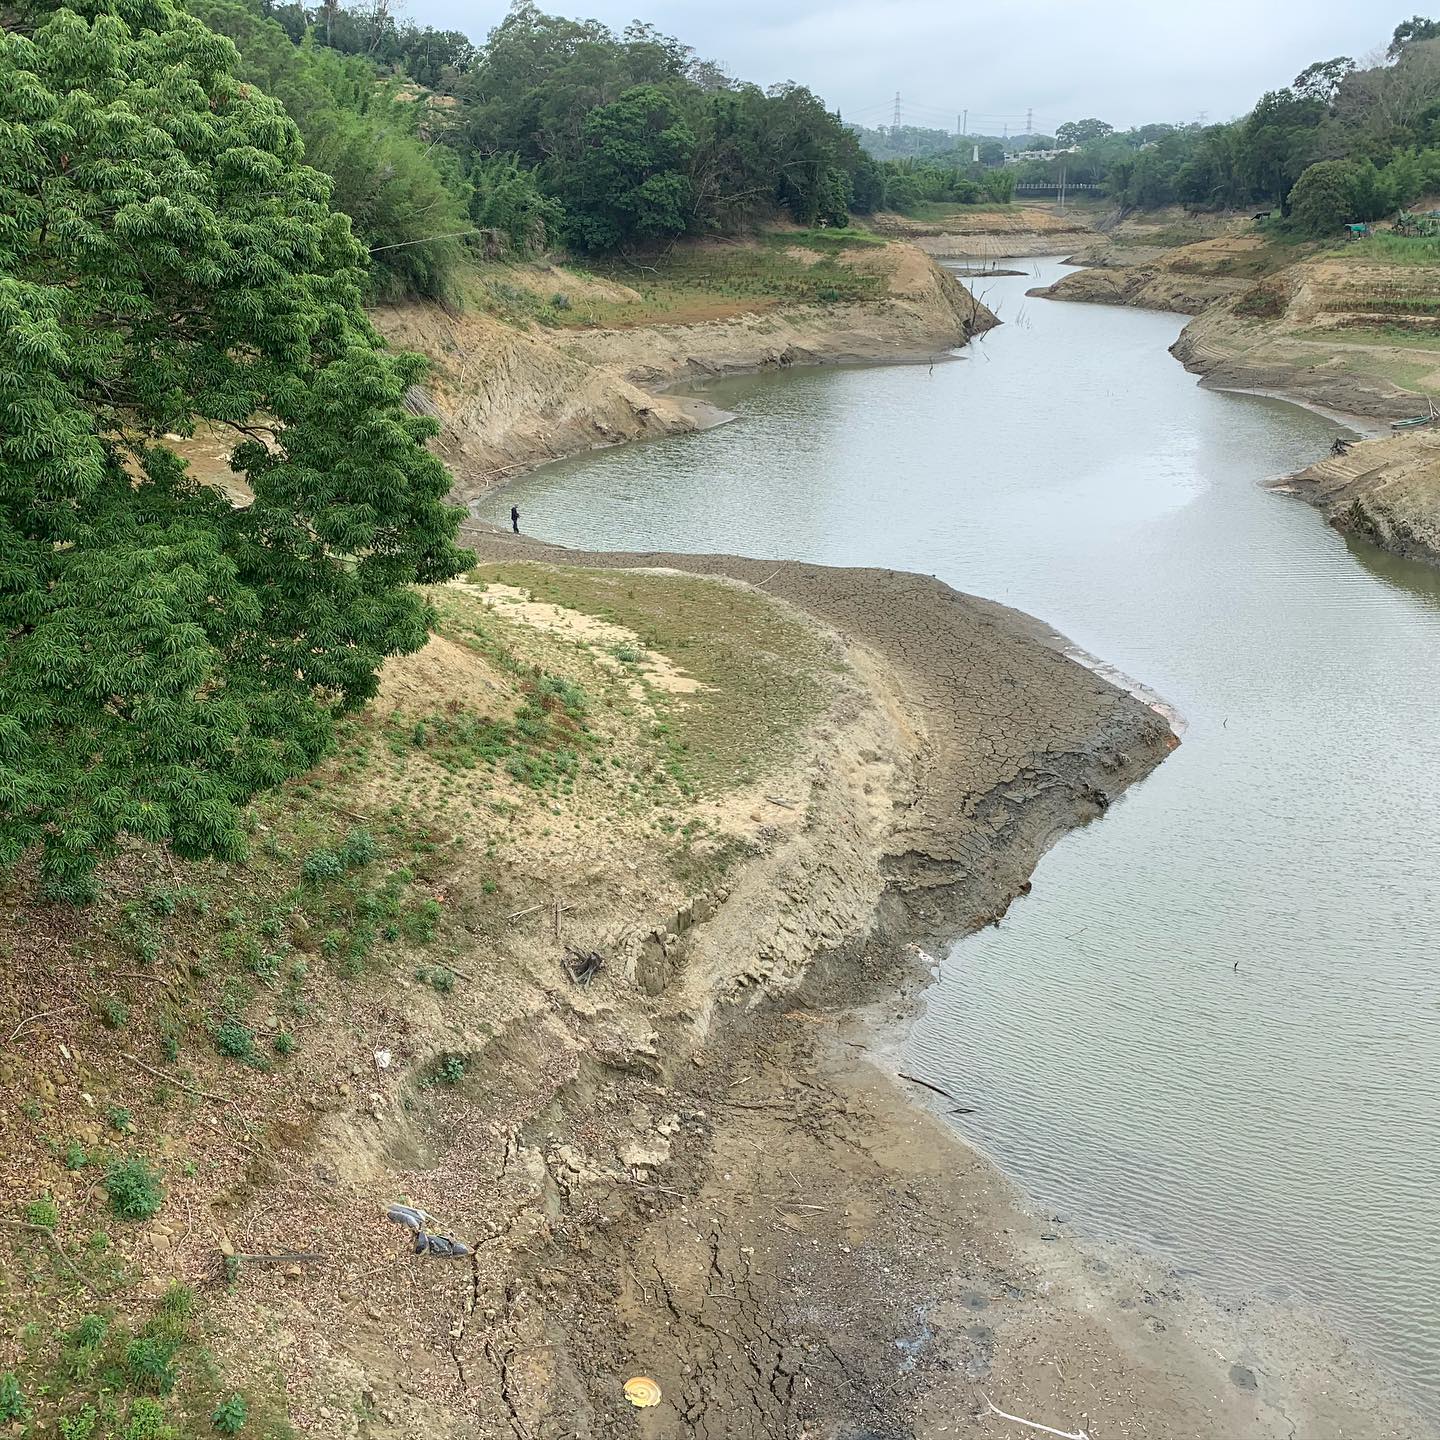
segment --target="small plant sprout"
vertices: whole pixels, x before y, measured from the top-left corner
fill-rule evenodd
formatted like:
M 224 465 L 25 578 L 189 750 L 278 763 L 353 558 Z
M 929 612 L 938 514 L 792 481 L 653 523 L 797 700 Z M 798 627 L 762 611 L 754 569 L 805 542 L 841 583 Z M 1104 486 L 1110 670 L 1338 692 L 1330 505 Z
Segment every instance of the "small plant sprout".
M 212 1414 L 212 1424 L 220 1434 L 230 1436 L 238 1434 L 244 1427 L 248 1418 L 248 1406 L 243 1396 L 236 1393 L 220 1403 Z

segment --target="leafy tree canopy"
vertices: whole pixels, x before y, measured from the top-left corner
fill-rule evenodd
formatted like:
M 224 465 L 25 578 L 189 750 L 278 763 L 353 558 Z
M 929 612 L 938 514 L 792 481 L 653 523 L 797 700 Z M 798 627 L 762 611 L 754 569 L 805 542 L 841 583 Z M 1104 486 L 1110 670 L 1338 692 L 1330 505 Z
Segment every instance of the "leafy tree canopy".
M 1440 38 L 1440 22 L 1416 15 L 1396 26 L 1387 50 L 1388 57 L 1395 59 L 1410 44 L 1414 42 Z
M 47 892 L 76 900 L 91 893 L 93 865 L 125 834 L 170 842 L 179 854 L 237 856 L 245 849 L 239 810 L 252 794 L 312 765 L 329 747 L 333 717 L 372 696 L 382 659 L 423 645 L 432 617 L 412 583 L 445 580 L 462 567 L 446 472 L 422 445 L 432 428 L 402 405 L 422 362 L 385 352 L 363 318 L 364 255 L 345 217 L 330 210 L 326 180 L 302 163 L 301 138 L 278 104 L 238 79 L 235 46 L 165 0 L 80 0 L 11 12 L 0 35 L 0 865 L 39 849 Z M 233 461 L 255 498 L 241 509 L 196 482 L 158 438 L 206 419 L 247 434 Z
M 1100 139 L 1113 133 L 1114 127 L 1100 119 L 1088 118 L 1078 121 L 1066 122 L 1056 129 L 1055 144 L 1062 149 Z
M 561 173 L 560 184 L 569 215 L 569 239 L 580 250 L 599 251 L 675 237 L 687 229 L 691 195 L 688 169 L 697 141 L 670 96 L 658 86 L 642 86 L 629 90 L 613 103 L 590 110 L 582 127 L 583 146 L 574 162 Z

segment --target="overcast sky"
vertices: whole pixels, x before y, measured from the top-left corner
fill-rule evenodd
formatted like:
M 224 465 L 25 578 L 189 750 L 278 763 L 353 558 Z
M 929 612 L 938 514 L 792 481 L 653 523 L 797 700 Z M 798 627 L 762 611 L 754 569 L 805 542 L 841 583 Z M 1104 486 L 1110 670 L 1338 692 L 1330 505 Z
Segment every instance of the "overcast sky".
M 958 114 L 968 107 L 970 132 L 999 133 L 1006 121 L 1012 134 L 1024 129 L 1027 110 L 1034 110 L 1035 130 L 1049 132 L 1061 121 L 1094 115 L 1122 127 L 1151 121 L 1190 122 L 1204 113 L 1211 122 L 1244 113 L 1265 89 L 1285 85 L 1310 61 L 1346 54 L 1359 58 L 1383 47 L 1395 25 L 1415 11 L 1418 0 L 1110 0 L 1038 0 L 982 5 L 964 0 L 579 0 L 539 1 L 543 9 L 621 26 L 638 16 L 673 34 L 738 77 L 765 85 L 790 79 L 809 85 L 849 121 L 890 124 L 896 90 L 901 91 L 903 122 L 954 130 Z M 404 13 L 418 22 L 459 29 L 479 42 L 506 12 L 507 4 L 488 0 L 408 0 Z

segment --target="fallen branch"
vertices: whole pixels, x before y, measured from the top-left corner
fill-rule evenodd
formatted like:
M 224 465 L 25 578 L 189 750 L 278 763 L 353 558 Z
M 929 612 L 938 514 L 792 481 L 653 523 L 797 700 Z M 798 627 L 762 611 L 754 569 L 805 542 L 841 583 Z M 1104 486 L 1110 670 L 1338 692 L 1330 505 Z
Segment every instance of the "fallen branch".
M 627 1175 L 619 1177 L 637 1188 L 657 1190 L 669 1194 L 683 1197 L 686 1192 L 651 1181 L 642 1181 Z
M 218 1095 L 183 1083 L 170 1074 L 148 1064 L 132 1054 L 121 1052 L 122 1057 L 153 1076 L 186 1092 L 222 1104 L 233 1104 L 233 1098 Z
M 0 1218 L 0 1224 L 37 1233 L 45 1237 L 59 1258 L 81 1284 L 98 1298 L 102 1298 L 101 1293 L 96 1287 L 79 1269 L 66 1253 L 51 1227 L 28 1221 L 8 1218 Z
M 38 1012 L 22 1019 L 8 1037 L 8 1043 L 12 1043 L 26 1026 L 41 1019 L 54 1017 L 63 1014 L 82 1008 L 79 1004 L 73 1004 L 46 1012 Z
M 362 824 L 369 824 L 374 823 L 372 818 L 329 802 L 322 802 L 323 808 Z
M 799 808 L 797 805 L 772 795 L 766 795 L 764 798 L 771 804 L 794 811 Z
M 940 1087 L 905 1072 L 897 1072 L 897 1078 L 901 1079 L 937 1094 L 946 1099 L 959 1104 L 958 1099 L 954 1095 Z
M 983 1395 L 989 1412 L 1007 1421 L 1030 1429 L 1057 1437 L 1061 1440 L 1092 1440 L 1087 1431 L 1081 1429 L 1071 1433 L 1063 1431 L 1007 1413 L 995 1406 L 988 1395 Z
M 508 922 L 512 922 L 518 919 L 536 912 L 544 908 L 548 902 L 543 902 L 512 913 L 506 917 Z

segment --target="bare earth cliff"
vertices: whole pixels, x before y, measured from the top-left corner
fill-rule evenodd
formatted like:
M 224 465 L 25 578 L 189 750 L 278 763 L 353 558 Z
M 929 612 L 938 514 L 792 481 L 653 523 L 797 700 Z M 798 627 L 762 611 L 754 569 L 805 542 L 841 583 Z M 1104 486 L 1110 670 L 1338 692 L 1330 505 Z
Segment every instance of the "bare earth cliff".
M 458 496 L 469 499 L 506 477 L 543 461 L 637 438 L 700 428 L 720 418 L 712 407 L 664 392 L 671 386 L 708 377 L 796 365 L 934 359 L 995 321 L 953 277 L 908 244 L 891 244 L 846 251 L 837 261 L 873 282 L 874 298 L 850 302 L 711 305 L 709 316 L 650 322 L 636 290 L 547 267 L 542 285 L 583 297 L 599 291 L 609 323 L 579 329 L 515 324 L 477 307 L 453 315 L 432 304 L 415 303 L 378 309 L 373 319 L 392 344 L 429 355 L 434 367 L 430 383 L 415 403 L 442 421 L 439 451 L 456 472 Z M 515 283 L 541 284 L 543 277 L 515 275 Z

